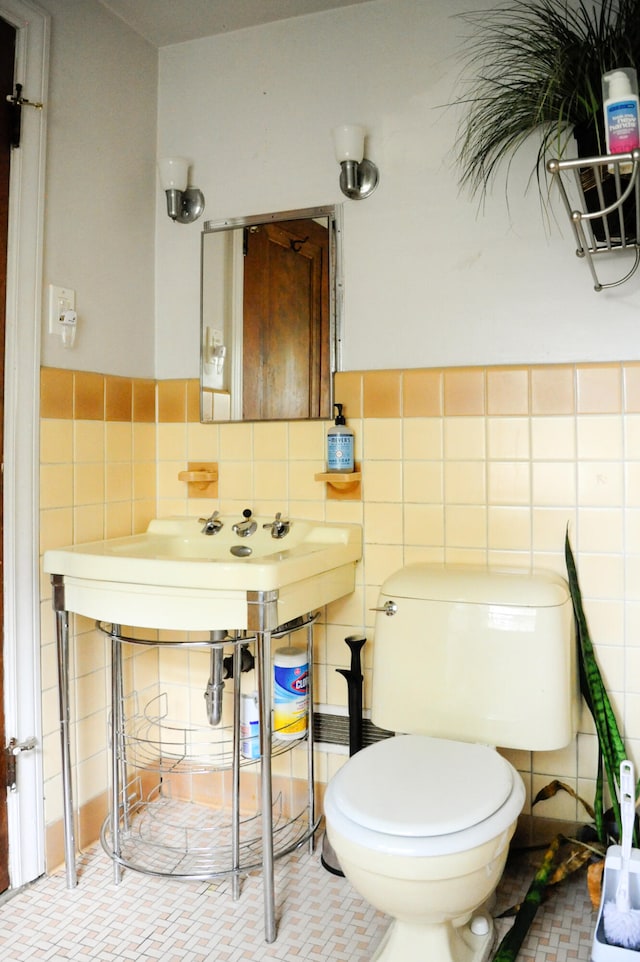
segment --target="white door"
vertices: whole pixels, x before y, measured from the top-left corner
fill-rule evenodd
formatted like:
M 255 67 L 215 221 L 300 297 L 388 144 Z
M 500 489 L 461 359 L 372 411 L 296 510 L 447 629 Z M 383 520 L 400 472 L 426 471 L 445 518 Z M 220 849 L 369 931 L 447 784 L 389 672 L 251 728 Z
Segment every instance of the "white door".
M 35 736 L 38 748 L 19 756 L 17 789 L 6 793 L 7 808 L 10 888 L 17 888 L 44 873 L 44 826 L 41 745 L 38 522 L 38 465 L 40 321 L 41 316 L 43 191 L 46 100 L 48 69 L 49 17 L 29 0 L 0 0 L 0 17 L 16 29 L 15 82 L 22 84 L 22 97 L 45 104 L 44 110 L 22 109 L 21 146 L 11 153 L 7 242 L 6 285 L 4 412 L 4 442 L 3 611 L 4 725 L 6 738 L 22 743 Z

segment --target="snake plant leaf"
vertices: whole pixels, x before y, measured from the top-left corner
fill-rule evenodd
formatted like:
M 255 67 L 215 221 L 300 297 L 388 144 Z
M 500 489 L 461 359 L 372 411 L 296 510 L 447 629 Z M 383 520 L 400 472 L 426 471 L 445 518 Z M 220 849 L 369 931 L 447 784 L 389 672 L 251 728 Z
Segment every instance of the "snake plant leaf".
M 545 853 L 543 860 L 532 881 L 511 927 L 501 941 L 493 958 L 493 962 L 515 962 L 520 949 L 538 910 L 543 900 L 548 883 L 556 864 L 556 859 L 561 842 L 562 836 L 558 835 L 553 840 Z
M 533 803 L 554 796 L 559 791 L 566 791 L 581 802 L 594 821 L 599 841 L 603 851 L 608 842 L 604 819 L 603 771 L 606 776 L 616 820 L 621 825 L 618 790 L 620 762 L 627 757 L 624 744 L 610 700 L 599 669 L 585 614 L 576 566 L 567 531 L 565 537 L 565 558 L 576 627 L 580 687 L 595 724 L 599 745 L 598 768 L 593 808 L 583 801 L 570 787 L 558 780 L 553 781 L 538 793 Z M 513 909 L 516 913 L 513 924 L 500 943 L 491 962 L 515 962 L 537 911 L 545 897 L 549 886 L 557 884 L 586 864 L 594 853 L 594 846 L 575 840 L 567 840 L 572 844 L 562 857 L 559 853 L 564 836 L 558 835 L 548 848 L 522 903 Z
M 542 893 L 541 903 L 547 900 L 548 894 L 547 889 L 559 884 L 571 875 L 578 871 L 595 856 L 599 858 L 603 857 L 603 851 L 581 840 L 560 836 L 560 845 L 554 864 L 553 870 L 549 877 L 545 888 Z M 510 907 L 499 914 L 496 918 L 505 918 L 517 915 L 524 903 L 520 902 Z
M 574 558 L 567 531 L 565 537 L 565 556 L 569 585 L 574 611 L 578 644 L 578 659 L 581 691 L 594 721 L 598 738 L 600 754 L 596 792 L 596 798 L 594 803 L 596 830 L 601 842 L 606 842 L 606 832 L 604 824 L 604 808 L 602 784 L 604 769 L 616 821 L 620 824 L 619 789 L 619 776 L 620 764 L 627 756 L 624 743 L 597 661 L 587 622 Z

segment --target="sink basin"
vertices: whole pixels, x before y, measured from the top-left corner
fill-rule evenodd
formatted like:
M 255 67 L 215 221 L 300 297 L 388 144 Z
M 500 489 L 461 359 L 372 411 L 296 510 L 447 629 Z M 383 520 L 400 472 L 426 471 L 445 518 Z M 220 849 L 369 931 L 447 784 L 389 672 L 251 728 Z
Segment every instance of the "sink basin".
M 250 605 L 264 606 L 268 602 L 275 606 L 268 618 L 268 630 L 353 591 L 355 580 L 355 563 L 361 558 L 362 534 L 359 525 L 325 523 L 294 519 L 286 536 L 276 539 L 271 536 L 270 517 L 256 517 L 257 531 L 245 538 L 233 531 L 233 525 L 242 519 L 235 515 L 221 518 L 223 526 L 217 534 L 205 535 L 198 519 L 181 517 L 153 520 L 144 534 L 48 550 L 44 557 L 44 571 L 64 578 L 65 608 L 97 619 L 144 627 L 173 627 L 187 630 L 256 628 Z

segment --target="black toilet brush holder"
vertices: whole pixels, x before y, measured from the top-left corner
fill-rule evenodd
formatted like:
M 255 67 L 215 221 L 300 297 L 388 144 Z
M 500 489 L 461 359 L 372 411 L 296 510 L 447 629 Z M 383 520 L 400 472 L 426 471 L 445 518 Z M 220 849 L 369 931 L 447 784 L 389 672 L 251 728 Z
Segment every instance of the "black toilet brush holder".
M 362 748 L 363 736 L 362 700 L 363 680 L 361 664 L 361 652 L 367 638 L 359 635 L 346 636 L 345 641 L 351 652 L 351 661 L 349 669 L 335 669 L 347 680 L 348 694 L 349 741 L 349 753 L 350 757 Z M 344 876 L 334 851 L 329 842 L 325 831 L 323 838 L 321 857 L 321 863 L 325 869 L 335 875 Z

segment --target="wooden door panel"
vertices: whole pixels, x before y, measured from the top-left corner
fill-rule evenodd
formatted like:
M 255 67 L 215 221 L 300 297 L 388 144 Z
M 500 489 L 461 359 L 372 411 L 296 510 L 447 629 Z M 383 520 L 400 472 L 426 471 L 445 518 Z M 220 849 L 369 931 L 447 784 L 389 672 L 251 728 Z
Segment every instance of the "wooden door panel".
M 322 366 L 318 361 L 326 355 L 329 342 L 329 239 L 328 230 L 310 219 L 247 228 L 245 240 L 243 362 L 243 419 L 318 418 L 328 403 L 330 384 L 330 357 Z

